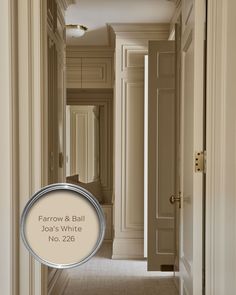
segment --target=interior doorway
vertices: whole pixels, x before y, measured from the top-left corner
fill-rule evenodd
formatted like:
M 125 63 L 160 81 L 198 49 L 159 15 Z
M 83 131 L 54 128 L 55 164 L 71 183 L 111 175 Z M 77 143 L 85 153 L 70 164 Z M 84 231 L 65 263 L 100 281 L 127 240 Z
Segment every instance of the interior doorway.
M 159 9 L 166 9 L 165 24 L 159 23 L 163 15 L 157 18 L 156 11 L 153 15 L 153 7 L 143 1 L 138 2 L 138 13 L 133 16 L 131 23 L 130 14 L 126 14 L 126 9 L 132 4 L 126 1 L 119 4 L 116 9 L 124 10 L 123 19 L 119 19 L 119 23 L 115 23 L 116 19 L 112 12 L 106 20 L 105 30 L 92 28 L 85 32 L 84 36 L 77 38 L 73 34 L 67 36 L 66 45 L 66 75 L 65 79 L 66 91 L 66 102 L 69 106 L 67 113 L 71 117 L 64 120 L 69 122 L 70 128 L 65 127 L 64 133 L 68 138 L 64 155 L 64 170 L 67 181 L 87 186 L 96 181 L 100 182 L 100 187 L 95 193 L 99 190 L 103 193 L 103 201 L 102 205 L 108 217 L 109 247 L 104 243 L 104 248 L 111 250 L 111 262 L 118 266 L 119 262 L 134 260 L 145 268 L 147 267 L 144 257 L 144 168 L 145 161 L 144 144 L 144 57 L 148 52 L 149 40 L 168 42 L 169 34 L 169 18 L 174 8 L 173 3 L 158 4 Z M 152 266 L 149 270 L 173 270 L 175 241 L 171 235 L 175 233 L 168 228 L 167 232 L 159 231 L 157 240 L 158 250 L 165 257 L 167 251 L 171 259 L 158 264 L 158 268 Z M 86 24 L 86 15 L 81 15 L 87 4 L 82 1 L 77 3 L 79 7 L 72 5 L 65 15 L 66 22 L 75 22 L 77 17 Z M 50 275 L 50 290 L 49 294 L 53 294 L 55 284 L 54 278 L 58 277 L 58 281 L 65 287 L 70 279 L 72 272 L 62 271 L 53 271 Z M 165 59 L 161 60 L 162 69 L 168 69 L 173 70 L 174 65 L 173 53 L 169 60 Z M 169 211 L 173 211 L 166 193 L 162 208 L 168 218 Z M 114 100 L 106 100 L 110 114 L 106 118 L 104 99 L 104 95 L 114 96 Z M 93 125 L 93 140 L 88 129 L 90 117 Z M 113 5 L 106 4 L 103 9 L 114 9 Z M 96 3 L 90 11 L 90 15 L 96 12 Z M 147 15 L 144 16 L 142 8 L 145 4 Z M 88 141 L 93 145 L 92 151 L 88 149 Z M 145 274 L 157 277 L 161 273 Z M 101 140 L 101 135 L 105 135 L 108 141 Z M 78 154 L 78 149 L 84 150 L 85 154 Z M 99 127 L 95 127 L 94 121 L 99 122 Z M 146 255 L 150 257 L 150 249 Z M 159 163 L 154 163 L 157 169 Z M 93 19 L 98 21 L 100 16 Z M 164 76 L 168 74 L 163 70 Z M 88 158 L 92 160 L 89 165 Z M 167 207 L 172 209 L 166 211 Z M 115 272 L 114 276 L 119 277 Z M 80 140 L 83 136 L 85 140 Z M 102 46 L 100 42 L 104 42 Z M 79 138 L 75 137 L 79 134 Z

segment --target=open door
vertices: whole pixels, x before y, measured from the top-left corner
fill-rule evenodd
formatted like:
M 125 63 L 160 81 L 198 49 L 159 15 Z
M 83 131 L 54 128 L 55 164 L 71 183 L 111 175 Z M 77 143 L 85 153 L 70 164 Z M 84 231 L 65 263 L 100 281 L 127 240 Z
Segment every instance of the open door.
M 181 138 L 181 152 L 180 159 L 181 167 L 180 172 L 181 180 L 180 184 L 181 198 L 180 237 L 180 269 L 181 295 L 195 295 L 204 294 L 204 170 L 205 116 L 204 108 L 205 80 L 205 61 L 204 57 L 205 50 L 204 46 L 205 30 L 205 8 L 206 0 L 194 1 L 190 14 L 183 14 L 182 42 L 181 51 L 181 71 L 182 75 L 181 96 L 181 126 L 180 130 Z M 189 20 L 186 23 L 185 19 Z
M 175 86 L 175 41 L 149 41 L 149 70 L 148 74 L 149 78 L 148 117 L 148 271 L 173 271 L 175 260 L 175 208 L 170 202 L 170 197 L 177 195 L 176 186 L 176 140 L 176 111 Z
M 181 75 L 181 95 L 179 103 L 175 93 L 175 73 L 179 72 L 175 66 L 175 45 L 173 41 L 151 41 L 149 45 L 149 64 L 148 139 L 148 270 L 171 270 L 171 266 L 177 265 L 175 256 L 179 255 L 180 295 L 204 295 L 204 154 L 205 134 L 204 91 L 205 71 L 204 65 L 205 9 L 205 0 L 194 2 L 181 31 Z M 175 219 L 177 205 L 180 209 L 180 230 L 179 253 L 176 252 L 175 232 L 176 218 Z M 180 127 L 176 129 L 177 118 L 180 109 Z M 176 188 L 180 179 L 180 191 Z M 178 154 L 179 144 L 180 146 L 180 157 Z

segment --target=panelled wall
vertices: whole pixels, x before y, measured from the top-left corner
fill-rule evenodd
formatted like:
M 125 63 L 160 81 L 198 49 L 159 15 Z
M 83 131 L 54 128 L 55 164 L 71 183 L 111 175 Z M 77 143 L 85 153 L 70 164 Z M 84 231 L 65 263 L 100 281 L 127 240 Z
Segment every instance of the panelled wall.
M 71 117 L 68 121 L 67 136 L 67 175 L 77 174 L 74 165 L 75 160 L 74 142 L 79 139 L 75 132 L 75 123 L 78 130 L 78 124 L 84 125 L 83 129 L 86 129 L 85 114 L 79 114 L 78 110 L 92 106 L 99 110 L 99 163 L 95 170 L 99 169 L 99 178 L 101 183 L 104 200 L 102 207 L 106 221 L 106 226 L 105 241 L 112 241 L 113 234 L 112 219 L 113 176 L 113 91 L 114 77 L 113 72 L 114 48 L 90 46 L 85 47 L 72 46 L 67 48 L 66 55 L 66 76 L 67 98 L 67 105 L 70 106 L 70 112 L 66 112 Z M 93 180 L 97 180 L 97 173 L 94 178 Z M 93 179 L 84 179 L 87 182 Z M 80 176 L 79 181 L 83 180 Z M 89 143 L 87 149 L 89 152 Z M 79 117 L 81 122 L 78 122 Z M 75 122 L 77 118 L 77 123 Z
M 89 47 L 82 47 L 72 46 L 67 48 L 67 56 L 66 60 L 67 66 L 67 88 L 73 89 L 78 88 L 89 89 L 93 88 L 100 89 L 109 88 L 113 88 L 113 50 L 105 48 Z
M 67 101 L 67 105 L 76 106 L 82 106 L 91 105 L 99 107 L 99 112 L 100 116 L 99 121 L 100 125 L 99 136 L 99 177 L 101 182 L 105 203 L 110 204 L 112 203 L 113 186 L 113 86 L 114 80 L 113 69 L 114 49 L 106 47 L 100 47 L 92 46 L 84 47 L 73 46 L 67 47 L 66 56 L 66 71 Z M 70 175 L 74 173 L 72 165 L 70 165 Z M 67 150 L 67 161 L 69 161 L 70 156 Z
M 116 78 L 115 85 L 115 98 L 114 102 L 115 106 L 115 172 L 114 207 L 114 232 L 113 255 L 113 259 L 139 258 L 143 258 L 144 214 L 144 55 L 147 54 L 149 40 L 167 40 L 169 33 L 169 25 L 161 24 L 146 24 L 138 25 L 112 24 L 116 40 L 115 74 Z

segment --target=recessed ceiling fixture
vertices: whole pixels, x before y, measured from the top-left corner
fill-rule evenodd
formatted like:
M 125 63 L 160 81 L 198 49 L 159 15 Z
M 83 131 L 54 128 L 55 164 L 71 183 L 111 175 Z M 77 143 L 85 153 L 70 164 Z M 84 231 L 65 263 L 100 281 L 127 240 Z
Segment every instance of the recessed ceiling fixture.
M 88 29 L 87 27 L 83 25 L 73 24 L 68 24 L 67 26 L 66 24 L 66 28 L 67 36 L 70 37 L 75 38 L 82 37 Z

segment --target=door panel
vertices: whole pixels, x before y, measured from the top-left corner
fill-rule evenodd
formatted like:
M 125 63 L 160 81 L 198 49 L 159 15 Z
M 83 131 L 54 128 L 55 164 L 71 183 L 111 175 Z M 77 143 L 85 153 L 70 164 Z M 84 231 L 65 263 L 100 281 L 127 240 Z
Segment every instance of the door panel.
M 175 86 L 175 41 L 150 41 L 149 46 L 149 80 L 148 121 L 148 270 L 173 270 L 175 254 L 175 243 L 174 216 L 175 212 L 174 208 L 169 201 L 170 196 L 176 193 L 176 179 L 175 175 L 176 157 L 175 151 L 176 147 L 175 123 L 176 117 Z

